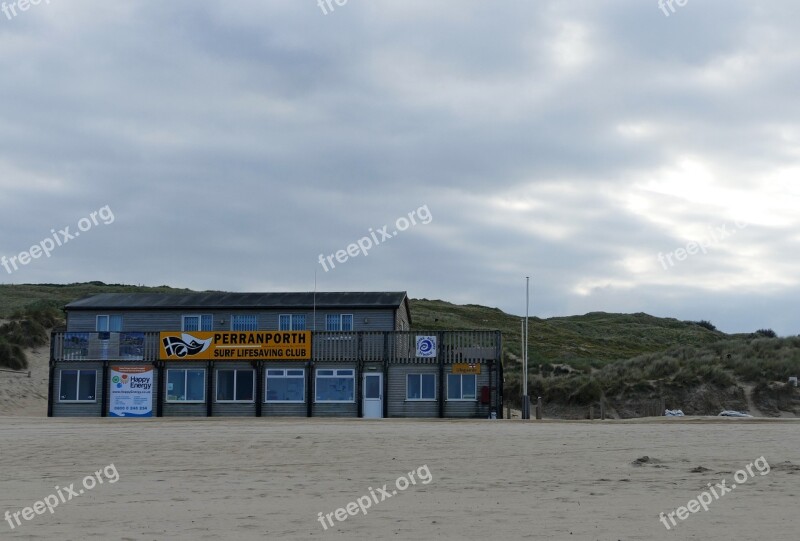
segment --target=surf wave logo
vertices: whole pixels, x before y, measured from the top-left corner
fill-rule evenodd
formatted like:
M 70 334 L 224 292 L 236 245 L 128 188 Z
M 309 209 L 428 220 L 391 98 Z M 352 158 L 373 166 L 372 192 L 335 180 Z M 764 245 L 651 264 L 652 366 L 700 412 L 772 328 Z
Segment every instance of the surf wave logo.
M 174 357 L 183 358 L 197 355 L 207 350 L 211 345 L 213 338 L 209 338 L 205 341 L 188 334 L 183 333 L 180 338 L 176 337 L 166 337 L 162 340 L 166 352 L 169 357 Z
M 428 358 L 436 357 L 436 336 L 418 336 L 416 339 L 417 357 Z

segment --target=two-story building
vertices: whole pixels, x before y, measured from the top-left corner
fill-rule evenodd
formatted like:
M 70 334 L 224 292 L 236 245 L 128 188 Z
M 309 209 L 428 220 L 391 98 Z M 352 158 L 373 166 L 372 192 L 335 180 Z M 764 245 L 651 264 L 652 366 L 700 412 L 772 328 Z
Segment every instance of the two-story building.
M 48 416 L 265 416 L 434 417 L 486 418 L 502 412 L 501 336 L 499 331 L 414 331 L 406 292 L 318 293 L 206 293 L 178 294 L 101 294 L 67 304 L 67 331 L 52 333 Z

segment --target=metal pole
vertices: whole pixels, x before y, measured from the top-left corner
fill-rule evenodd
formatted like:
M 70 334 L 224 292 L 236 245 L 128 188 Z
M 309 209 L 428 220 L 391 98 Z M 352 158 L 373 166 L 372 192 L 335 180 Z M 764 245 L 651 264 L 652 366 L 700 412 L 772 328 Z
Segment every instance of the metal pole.
M 526 419 L 530 419 L 530 400 L 528 394 L 528 345 L 529 323 L 529 277 L 526 277 L 526 310 L 524 330 L 524 368 L 523 391 L 523 401 L 525 405 Z

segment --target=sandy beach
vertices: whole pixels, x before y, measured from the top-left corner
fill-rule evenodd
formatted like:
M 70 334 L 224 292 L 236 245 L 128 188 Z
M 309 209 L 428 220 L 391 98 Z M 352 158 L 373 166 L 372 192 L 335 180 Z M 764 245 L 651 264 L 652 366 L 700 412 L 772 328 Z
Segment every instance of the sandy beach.
M 748 539 L 797 540 L 797 514 L 800 473 L 800 423 L 786 420 L 682 419 L 588 422 L 205 419 L 106 420 L 0 417 L 0 471 L 0 513 L 19 511 L 72 483 L 81 488 L 84 477 L 113 464 L 118 476 L 116 483 L 105 482 L 12 529 L 7 521 L 0 525 L 3 539 L 474 539 Z M 673 511 L 724 478 L 730 487 L 735 472 L 763 456 L 771 467 L 767 475 L 759 473 L 669 530 L 659 520 L 659 513 Z M 367 509 L 323 529 L 317 513 L 330 514 L 385 484 L 391 492 L 398 478 L 427 465 L 428 483 L 418 482 Z M 636 460 L 646 455 L 651 461 L 636 466 Z

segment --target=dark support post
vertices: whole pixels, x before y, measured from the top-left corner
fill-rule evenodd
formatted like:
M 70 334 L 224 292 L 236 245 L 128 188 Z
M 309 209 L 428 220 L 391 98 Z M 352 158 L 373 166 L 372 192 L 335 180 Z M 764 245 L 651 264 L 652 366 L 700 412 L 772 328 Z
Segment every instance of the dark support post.
M 47 417 L 53 417 L 54 395 L 54 381 L 56 372 L 55 367 L 55 332 L 51 332 L 50 349 L 49 375 L 48 388 L 48 400 Z
M 383 404 L 383 418 L 388 418 L 389 414 L 389 402 L 388 398 L 389 380 L 389 336 L 389 332 L 384 332 L 384 344 L 383 367 L 383 397 L 384 395 Z M 396 338 L 396 332 L 391 335 Z
M 357 414 L 357 418 L 363 418 L 363 385 L 364 369 L 363 354 L 362 350 L 363 346 L 363 332 L 359 331 L 356 335 L 356 354 L 357 368 L 356 372 Z
M 443 347 L 442 338 L 442 332 L 437 333 L 437 344 L 436 355 L 439 366 L 439 418 L 445 418 L 445 401 L 446 397 L 445 392 L 445 372 L 444 357 L 441 352 Z
M 163 417 L 163 407 L 166 385 L 166 371 L 164 368 L 164 363 L 156 360 L 153 364 L 157 372 L 158 383 L 156 395 L 156 417 Z
M 258 360 L 251 363 L 256 371 L 256 417 L 262 417 L 263 400 L 264 392 L 264 378 L 263 361 Z
M 107 360 L 103 362 L 103 369 L 102 373 L 103 381 L 102 391 L 101 410 L 101 417 L 106 417 L 108 412 L 109 400 L 109 375 L 108 362 Z
M 600 406 L 600 410 L 601 420 L 605 420 L 606 419 L 605 408 L 605 402 L 603 401 L 601 401 Z
M 307 385 L 307 417 L 312 417 L 313 413 L 314 389 L 314 364 L 313 360 L 306 362 L 308 376 Z
M 213 393 L 214 387 L 214 361 L 208 361 L 207 366 L 208 377 L 207 384 L 207 391 L 206 395 L 207 401 L 206 405 L 207 407 L 207 417 L 213 417 L 213 403 L 214 397 Z

